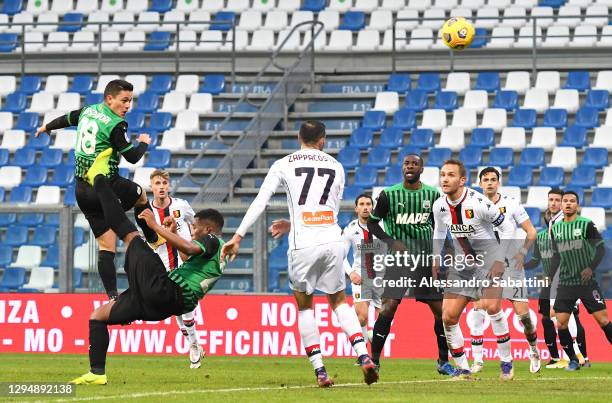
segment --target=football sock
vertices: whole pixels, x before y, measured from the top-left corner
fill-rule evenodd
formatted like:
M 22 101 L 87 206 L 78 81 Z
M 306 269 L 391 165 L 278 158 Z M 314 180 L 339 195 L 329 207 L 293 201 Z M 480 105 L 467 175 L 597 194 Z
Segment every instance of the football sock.
M 574 349 L 575 354 L 581 354 L 581 351 L 578 342 L 577 343 L 578 328 L 575 315 L 571 313 L 568 323 L 568 329 L 569 331 L 573 341 L 572 345 Z
M 320 337 L 317 325 L 315 319 L 313 309 L 307 309 L 298 312 L 298 327 L 306 353 L 314 369 L 316 370 L 323 367 L 323 363 L 320 345 Z
M 362 332 L 363 337 L 366 342 L 367 343 L 369 339 L 367 326 L 361 326 Z
M 198 345 L 197 333 L 195 326 L 195 319 L 184 319 L 180 316 L 176 316 L 176 320 L 182 333 L 188 341 L 190 345 Z
M 480 309 L 474 309 L 472 312 L 471 335 L 472 353 L 475 362 L 483 362 L 483 339 L 484 329 L 485 311 Z
M 576 325 L 576 339 L 575 341 L 580 351 L 585 359 L 588 358 L 587 351 L 586 335 L 585 330 L 583 326 L 580 321 L 579 315 L 575 313 L 573 315 Z
M 380 357 L 387 337 L 390 332 L 391 324 L 393 319 L 385 316 L 381 314 L 379 314 L 374 326 L 373 331 L 373 337 L 371 345 L 372 355 L 372 360 L 377 364 L 379 364 Z
M 110 251 L 104 250 L 100 250 L 98 254 L 98 271 L 105 290 L 110 299 L 114 298 L 118 296 L 117 288 L 116 271 L 115 265 L 114 263 L 115 253 Z
M 128 219 L 119 200 L 113 191 L 107 178 L 102 175 L 97 175 L 94 180 L 94 188 L 100 201 L 104 214 L 105 220 L 121 240 L 128 234 L 137 230 L 133 223 Z
M 336 313 L 340 326 L 349 339 L 358 357 L 364 355 L 368 355 L 367 347 L 361 331 L 359 322 L 356 314 L 354 310 L 350 308 L 348 304 L 344 303 L 338 306 L 334 311 Z
M 558 331 L 560 341 L 563 348 L 569 359 L 573 361 L 578 361 L 578 360 L 574 351 L 572 337 L 568 328 L 563 329 L 559 328 Z
M 449 358 L 449 353 L 448 346 L 446 340 L 446 336 L 445 336 L 443 323 L 441 318 L 435 318 L 434 325 L 434 330 L 436 338 L 438 350 L 439 358 L 440 361 L 448 362 Z
M 141 229 L 148 243 L 154 243 L 157 241 L 158 237 L 157 233 L 149 228 L 144 219 L 137 218 L 144 210 L 148 209 L 153 211 L 149 201 L 147 201 L 146 205 L 140 206 L 134 206 L 134 214 L 136 222 Z
M 89 350 L 90 370 L 93 374 L 100 375 L 105 375 L 105 369 L 106 355 L 109 343 L 109 335 L 106 323 L 96 320 L 89 320 Z
M 444 325 L 444 330 L 448 346 L 454 361 L 457 367 L 464 370 L 469 370 L 468 361 L 464 351 L 464 340 L 462 332 L 460 326 L 457 324 L 453 325 Z
M 508 324 L 507 319 L 504 314 L 503 309 L 497 313 L 490 316 L 493 331 L 497 339 L 497 344 L 500 356 L 500 360 L 503 362 L 511 362 L 512 360 L 510 337 Z
M 559 353 L 557 345 L 557 332 L 554 323 L 551 319 L 547 317 L 542 317 L 542 323 L 544 330 L 544 339 L 550 353 L 551 358 L 557 360 L 559 359 Z
M 612 344 L 612 323 L 610 322 L 608 322 L 608 324 L 604 326 L 602 326 L 602 329 L 606 335 L 607 338 L 610 344 Z M 585 357 L 586 359 L 586 356 Z
M 532 351 L 537 351 L 537 335 L 536 330 L 533 325 L 529 312 L 519 316 L 519 318 L 524 328 L 524 333 L 530 347 Z

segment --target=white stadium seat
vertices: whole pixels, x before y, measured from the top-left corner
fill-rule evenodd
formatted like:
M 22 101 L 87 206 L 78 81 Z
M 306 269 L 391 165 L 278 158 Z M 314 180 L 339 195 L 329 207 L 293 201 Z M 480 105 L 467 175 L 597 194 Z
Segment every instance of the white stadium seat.
M 5 96 L 9 94 L 10 93 L 15 92 L 16 88 L 16 77 L 12 75 L 8 76 L 4 75 L 6 76 L 0 76 L 0 96 Z
M 102 32 L 110 28 L 110 17 L 107 11 L 95 11 L 89 15 L 87 20 L 88 24 L 83 27 L 83 30 L 88 31 L 98 32 L 101 26 L 93 23 L 102 23 Z
M 144 188 L 145 191 L 151 191 L 150 183 L 151 183 L 150 177 L 151 173 L 155 170 L 155 168 L 147 167 L 137 167 L 134 172 L 133 182 L 134 182 Z
M 577 90 L 573 89 L 560 89 L 556 91 L 553 108 L 559 108 L 566 109 L 570 113 L 575 113 L 579 106 L 579 94 Z
M 118 165 L 119 168 L 127 168 L 130 172 L 134 172 L 138 167 L 142 167 L 144 164 L 144 158 L 142 158 L 134 164 L 133 164 L 129 162 L 122 156 Z
M 327 9 L 341 12 L 345 12 L 351 9 L 352 8 L 353 0 L 330 0 Z
M 604 170 L 601 183 L 600 182 L 599 186 L 604 187 L 612 187 L 612 164 L 611 166 L 605 167 Z
M 353 36 L 352 31 L 344 30 L 334 30 L 330 36 L 329 44 L 325 47 L 325 51 L 336 52 L 341 52 L 346 51 L 351 49 L 352 47 Z
M 56 13 L 48 12 L 50 13 L 45 13 L 40 15 L 37 20 L 37 24 L 35 29 L 40 32 L 50 33 L 51 32 L 57 31 L 58 27 L 59 18 Z
M 31 269 L 37 266 L 40 266 L 42 259 L 42 250 L 40 246 L 28 245 L 23 245 L 19 247 L 17 258 L 16 261 L 11 264 L 12 267 L 21 267 L 27 269 Z
M 492 29 L 491 39 L 487 44 L 487 48 L 506 48 L 511 47 L 514 43 L 515 39 L 514 34 L 514 28 L 505 26 L 499 26 Z
M 576 148 L 572 147 L 556 147 L 553 151 L 550 163 L 547 165 L 553 167 L 561 167 L 567 172 L 571 172 L 577 165 L 577 161 Z
M 236 30 L 235 32 L 236 36 L 235 41 L 235 51 L 245 51 L 248 47 L 249 43 L 248 42 L 248 32 L 243 30 Z M 233 34 L 231 31 L 227 34 L 225 43 L 219 47 L 219 51 L 220 50 L 231 52 L 232 50 L 232 40 Z M 206 32 L 201 34 L 203 38 Z
M 13 126 L 13 114 L 10 112 L 0 112 L 0 133 L 12 128 Z
M 54 0 L 50 9 L 50 11 L 61 15 L 73 11 L 73 1 L 68 1 Z
M 275 43 L 274 38 L 274 31 L 266 29 L 261 29 L 254 32 L 252 37 L 251 44 L 247 50 L 250 51 L 271 52 L 274 48 Z
M 293 13 L 292 12 L 296 11 L 300 8 L 301 4 L 301 0 L 278 0 L 277 7 L 278 10 L 280 10 Z
M 33 23 L 34 19 L 34 15 L 27 12 L 23 12 L 16 14 L 12 17 L 12 21 L 13 25 L 6 31 L 19 34 L 22 32 L 22 29 L 25 29 L 26 33 L 34 28 L 34 25 L 29 23 Z M 21 25 L 15 25 L 19 23 Z M 23 24 L 29 24 L 24 26 Z
M 535 109 L 538 113 L 542 113 L 547 110 L 549 105 L 548 100 L 548 93 L 546 89 L 536 88 L 531 88 L 526 92 L 523 104 L 523 108 L 531 109 Z
M 526 140 L 525 129 L 520 127 L 507 127 L 502 130 L 501 138 L 497 146 L 511 148 L 515 151 L 519 151 L 526 147 Z
M 6 130 L 3 135 L 1 145 L 0 143 L 0 148 L 8 149 L 10 152 L 14 152 L 20 148 L 25 147 L 26 141 L 26 136 L 24 130 Z
M 524 7 L 516 6 L 512 6 L 503 10 L 503 17 L 501 25 L 507 27 L 519 28 L 523 26 L 527 23 L 526 15 L 527 15 L 526 9 Z
M 554 128 L 550 127 L 537 127 L 533 129 L 531 140 L 528 146 L 531 147 L 538 147 L 542 148 L 548 152 L 552 151 L 556 146 L 556 132 Z
M 44 46 L 44 36 L 42 32 L 37 32 L 31 31 L 33 32 L 26 32 L 24 41 L 25 45 L 25 52 L 36 52 L 42 50 Z
M 403 9 L 398 12 L 397 19 L 411 19 L 407 21 L 398 21 L 396 25 L 396 29 L 408 30 L 412 30 L 419 26 L 419 15 L 417 10 L 412 8 L 407 9 Z
M 98 3 L 97 1 L 85 0 L 77 0 L 75 11 L 79 13 L 87 15 L 94 12 L 98 9 Z
M 196 0 L 197 1 L 191 0 L 177 0 L 176 3 L 176 10 L 182 11 L 186 13 L 188 13 L 195 10 L 200 7 L 200 1 Z
M 370 19 L 369 28 L 376 30 L 380 32 L 383 32 L 388 29 L 391 29 L 393 24 L 393 13 L 389 10 L 375 10 L 371 15 Z
M 33 267 L 31 271 L 30 277 L 27 283 L 23 285 L 23 289 L 31 289 L 40 291 L 44 291 L 53 288 L 54 280 L 54 269 L 51 267 Z
M 126 0 L 126 4 L 125 9 L 132 12 L 137 13 L 144 11 L 148 8 L 148 0 Z
M 192 30 L 181 30 L 179 34 L 179 38 L 180 42 L 179 46 L 181 51 L 193 51 L 197 45 L 197 33 Z M 171 44 L 169 48 L 171 51 L 176 49 L 176 40 L 175 43 Z
M 200 41 L 197 45 L 195 49 L 205 51 L 214 51 L 219 49 L 221 45 L 221 41 L 223 40 L 223 36 L 221 31 L 204 31 L 201 35 Z
M 257 30 L 262 27 L 262 21 L 263 21 L 261 12 L 256 10 L 249 10 L 242 13 L 238 27 L 238 28 L 252 32 Z
M 61 190 L 59 186 L 49 186 L 46 185 L 38 187 L 36 198 L 34 203 L 38 205 L 43 204 L 60 204 L 61 200 Z
M 276 0 L 254 0 L 253 3 L 252 9 L 255 10 L 263 12 L 267 12 L 275 8 L 276 8 Z M 184 1 L 186 0 L 181 0 Z
M 482 113 L 488 106 L 488 93 L 483 90 L 470 90 L 465 93 L 463 107 L 475 110 L 479 113 Z
M 163 101 L 162 106 L 159 111 L 162 112 L 166 112 L 170 113 L 175 116 L 180 112 L 186 109 L 187 104 L 186 97 L 185 93 L 173 91 L 165 94 Z
M 380 9 L 383 10 L 388 10 L 396 12 L 402 9 L 406 6 L 406 0 L 383 0 Z
M 184 11 L 173 9 L 163 14 L 163 22 L 159 28 L 161 31 L 176 32 L 176 24 L 172 23 L 173 21 L 176 22 L 185 21 L 187 18 Z M 183 23 L 179 24 L 179 29 L 183 30 Z
M 201 9 L 208 12 L 212 14 L 214 14 L 224 9 L 224 0 L 209 0 L 205 1 L 202 1 Z
M 477 127 L 477 115 L 476 111 L 472 109 L 462 108 L 458 108 L 453 112 L 453 116 L 452 120 L 451 127 L 457 127 L 462 129 L 468 132 L 470 132 Z
M 248 10 L 250 7 L 249 0 L 227 0 L 227 4 L 225 8 L 223 9 L 226 11 L 231 11 L 237 13 L 241 13 Z
M 391 51 L 393 47 L 393 30 L 386 30 L 383 37 L 383 41 L 380 50 Z M 397 29 L 395 33 L 396 37 L 395 45 L 397 50 L 404 50 L 406 47 L 406 31 Z
M 606 213 L 604 208 L 598 207 L 581 207 L 579 212 L 581 216 L 592 220 L 594 224 L 598 231 L 603 232 L 606 228 Z
M 88 52 L 94 49 L 96 45 L 95 39 L 95 35 L 93 31 L 88 31 L 82 30 L 74 34 L 72 43 L 67 50 L 73 52 Z
M 502 108 L 490 108 L 484 110 L 482 121 L 479 127 L 484 128 L 491 128 L 497 133 L 501 132 L 507 125 L 507 111 Z
M 471 9 L 462 7 L 458 7 L 456 8 L 452 8 L 450 11 L 450 17 L 466 17 L 467 15 L 468 19 L 472 14 L 472 13 Z
M 604 126 L 612 126 L 612 108 L 608 109 L 607 111 Z
M 126 32 L 134 28 L 134 22 L 135 18 L 133 13 L 128 11 L 121 11 L 114 14 L 113 19 L 112 29 L 119 32 Z
M 612 92 L 612 73 L 611 69 L 606 71 L 600 71 L 598 72 L 596 81 L 595 85 L 592 89 L 604 89 L 608 91 L 608 92 Z
M 74 268 L 78 268 L 82 270 L 87 270 L 90 266 L 90 262 L 92 258 L 90 255 L 90 247 L 89 243 L 86 243 L 77 247 L 74 251 L 73 264 Z M 89 229 L 89 226 L 86 228 Z
M 581 12 L 580 7 L 575 5 L 569 5 L 567 4 L 560 7 L 558 13 L 558 17 L 555 23 L 557 25 L 562 25 L 571 27 L 575 27 L 581 23 L 581 17 L 580 19 Z
M 9 190 L 17 186 L 21 183 L 21 179 L 22 173 L 20 167 L 12 166 L 2 166 L 0 169 L 0 187 Z
M 419 28 L 412 30 L 410 42 L 406 45 L 405 49 L 426 49 L 430 48 L 433 44 L 434 40 L 434 36 L 433 32 L 431 28 Z
M 521 27 L 516 41 L 514 44 L 514 47 L 519 48 L 533 48 L 533 27 L 528 24 L 528 25 Z M 537 46 L 541 45 L 542 41 L 542 27 L 536 26 L 535 36 L 536 38 L 536 44 Z
M 540 209 L 541 211 L 545 211 L 548 207 L 548 193 L 551 189 L 551 187 L 545 186 L 529 186 L 527 196 L 527 200 L 525 204 L 526 207 L 532 207 Z
M 551 26 L 554 22 L 553 16 L 554 12 L 553 7 L 539 6 L 531 9 L 531 16 L 536 18 L 536 25 L 545 28 Z M 528 23 L 532 23 L 530 18 Z
M 63 112 L 68 112 L 74 110 L 79 109 L 81 104 L 80 99 L 80 93 L 63 93 L 59 95 L 56 110 Z
M 146 36 L 145 31 L 139 31 L 133 30 L 135 31 L 130 31 L 126 32 L 124 36 L 123 43 L 118 47 L 118 51 L 127 51 L 131 52 L 143 50 L 145 42 Z
M 39 15 L 48 11 L 49 9 L 49 0 L 28 0 L 27 5 L 25 11 L 33 15 Z
M 51 121 L 65 114 L 63 111 L 56 109 L 48 111 L 44 114 L 43 119 L 43 124 L 46 124 Z
M 360 11 L 368 13 L 370 13 L 378 8 L 378 0 L 355 0 L 354 8 L 353 6 L 352 10 L 356 11 Z
M 570 42 L 569 46 L 574 47 L 590 47 L 595 46 L 598 40 L 597 31 L 597 27 L 593 25 L 581 25 L 575 28 L 573 40 Z
M 190 95 L 198 92 L 200 84 L 200 79 L 198 75 L 192 74 L 182 74 L 184 75 L 179 75 L 176 81 L 175 92 L 181 92 L 185 94 Z
M 612 151 L 612 126 L 602 126 L 595 129 L 595 134 L 592 142 L 589 146 L 595 147 L 599 147 L 608 149 L 608 151 Z
M 499 189 L 499 193 L 504 196 L 506 196 L 514 199 L 520 203 L 522 203 L 522 192 L 520 187 L 514 186 L 501 186 Z
M 429 167 L 427 166 L 423 168 L 423 171 L 421 175 L 421 181 L 427 185 L 436 187 L 439 186 L 439 168 L 437 167 Z
M 505 85 L 503 89 L 506 90 L 512 90 L 516 91 L 521 95 L 525 94 L 530 87 L 530 81 L 529 72 L 523 71 L 510 71 L 507 75 Z
M 178 113 L 175 126 L 176 129 L 185 131 L 186 132 L 191 132 L 200 130 L 199 118 L 199 114 L 192 110 L 185 110 Z
M 188 20 L 189 22 L 186 27 L 187 29 L 199 32 L 207 30 L 210 24 L 205 22 L 211 20 L 211 14 L 207 11 L 201 10 L 197 10 L 190 13 Z
M 267 12 L 265 24 L 263 27 L 265 29 L 269 29 L 275 31 L 279 31 L 286 28 L 289 25 L 287 12 L 278 10 Z
M 435 133 L 440 133 L 443 128 L 447 127 L 447 121 L 446 114 L 445 110 L 441 109 L 426 109 L 423 113 L 421 124 L 419 127 L 420 128 L 432 129 Z
M 433 0 L 407 0 L 407 6 L 406 8 L 410 9 L 414 9 L 420 11 L 424 11 L 432 6 L 432 4 Z
M 475 24 L 475 28 L 484 28 L 489 29 L 493 28 L 498 25 L 499 21 L 499 9 L 492 7 L 484 7 L 478 9 Z
M 597 40 L 596 46 L 603 47 L 612 47 L 612 25 L 607 25 L 602 28 L 601 37 L 598 42 Z
M 542 44 L 542 47 L 549 48 L 562 48 L 567 46 L 570 42 L 570 32 L 568 26 L 550 26 L 547 30 L 545 39 Z
M 312 21 L 315 19 L 312 11 L 297 11 L 292 14 L 291 20 L 291 28 L 301 23 L 306 22 Z M 298 30 L 301 32 L 303 32 L 310 29 L 310 25 L 306 24 L 299 27 Z
M 436 147 L 448 148 L 455 152 L 459 151 L 465 147 L 465 137 L 464 130 L 459 127 L 451 127 L 453 126 L 442 129 L 439 142 Z
M 441 8 L 432 8 L 425 10 L 423 18 L 428 20 L 423 20 L 421 23 L 421 27 L 425 28 L 438 29 L 443 25 L 446 19 L 445 10 Z
M 318 13 L 317 20 L 323 24 L 326 32 L 331 32 L 335 30 L 339 27 L 340 21 L 340 17 L 338 11 L 326 9 Z
M 388 115 L 395 113 L 399 108 L 399 96 L 397 92 L 386 91 L 377 93 L 373 110 L 377 110 L 384 111 Z
M 461 3 L 461 7 L 467 8 L 471 10 L 477 10 L 485 5 L 485 0 L 462 0 Z
M 60 130 L 56 131 L 54 143 L 50 148 L 60 148 L 63 152 L 67 152 L 73 149 L 75 144 L 77 135 L 76 134 L 76 130 L 69 130 L 63 129 L 65 130 Z
M 106 51 L 109 52 L 117 50 L 120 45 L 120 33 L 117 31 L 102 31 L 102 51 Z
M 586 8 L 586 11 L 584 20 L 584 24 L 593 25 L 598 27 L 602 27 L 608 24 L 608 17 L 605 16 L 608 15 L 609 11 L 607 5 L 593 4 Z
M 445 91 L 454 91 L 460 95 L 464 95 L 470 88 L 470 74 L 466 72 L 452 72 L 448 74 L 446 82 Z
M 287 51 L 288 52 L 296 52 L 300 50 L 301 40 L 299 32 L 294 32 L 291 36 L 283 46 L 281 50 L 283 52 Z M 276 48 L 279 48 L 288 35 L 292 33 L 291 29 L 286 29 L 279 32 L 276 44 Z M 323 31 L 320 35 L 324 35 Z
M 171 151 L 181 151 L 186 149 L 185 132 L 181 130 L 176 130 L 172 129 L 164 132 L 161 142 L 157 149 L 167 149 Z
M 366 29 L 364 30 L 360 30 L 357 36 L 357 40 L 356 44 L 353 48 L 354 51 L 371 52 L 378 50 L 380 47 L 380 35 L 378 31 L 370 29 Z
M 33 94 L 30 106 L 27 110 L 29 112 L 33 112 L 43 114 L 50 110 L 54 109 L 54 98 L 53 94 L 45 92 L 40 92 Z
M 44 47 L 43 51 L 48 52 L 63 52 L 68 48 L 69 44 L 69 34 L 66 32 L 50 32 L 47 37 L 47 42 Z
M 149 33 L 150 32 L 156 31 L 160 29 L 160 16 L 158 12 L 148 11 L 144 11 L 138 14 L 138 24 L 136 25 L 136 29 Z
M 136 97 L 140 95 L 141 93 L 145 92 L 147 84 L 147 79 L 145 75 L 141 74 L 131 74 L 125 76 L 125 80 L 129 82 L 133 85 L 134 89 L 133 94 Z

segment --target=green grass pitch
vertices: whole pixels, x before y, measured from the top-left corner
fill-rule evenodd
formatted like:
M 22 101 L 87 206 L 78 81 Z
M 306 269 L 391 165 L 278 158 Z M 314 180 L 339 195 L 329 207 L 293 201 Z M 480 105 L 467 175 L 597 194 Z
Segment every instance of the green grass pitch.
M 500 382 L 498 361 L 488 361 L 477 381 L 452 382 L 436 373 L 433 360 L 383 360 L 380 382 L 369 387 L 362 383 L 361 372 L 352 359 L 326 359 L 326 368 L 337 384 L 332 388 L 324 390 L 316 388 L 312 369 L 306 358 L 240 357 L 206 357 L 201 368 L 196 370 L 189 369 L 187 357 L 167 356 L 111 356 L 107 360 L 108 386 L 78 386 L 75 398 L 60 398 L 64 401 L 181 402 L 318 402 L 322 400 L 353 403 L 361 401 L 380 402 L 434 401 L 497 402 L 519 401 L 523 402 L 563 401 L 598 402 L 609 401 L 612 378 L 612 363 L 593 363 L 593 367 L 572 373 L 561 370 L 547 370 L 543 368 L 539 374 L 530 374 L 526 361 L 515 362 L 515 380 L 508 382 Z M 0 359 L 0 382 L 65 382 L 88 371 L 88 357 L 83 355 L 33 354 L 1 354 Z M 49 401 L 53 398 L 37 396 L 17 399 L 13 401 Z M 6 397 L 0 397 L 0 401 L 5 401 Z

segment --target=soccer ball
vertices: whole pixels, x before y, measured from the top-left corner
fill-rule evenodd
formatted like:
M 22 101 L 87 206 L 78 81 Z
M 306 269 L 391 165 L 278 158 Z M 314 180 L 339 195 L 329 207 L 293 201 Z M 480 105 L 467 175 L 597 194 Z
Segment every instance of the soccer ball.
M 475 33 L 474 26 L 469 21 L 462 17 L 453 17 L 445 22 L 441 29 L 441 33 L 443 41 L 448 47 L 454 50 L 462 50 L 468 47 L 472 43 Z

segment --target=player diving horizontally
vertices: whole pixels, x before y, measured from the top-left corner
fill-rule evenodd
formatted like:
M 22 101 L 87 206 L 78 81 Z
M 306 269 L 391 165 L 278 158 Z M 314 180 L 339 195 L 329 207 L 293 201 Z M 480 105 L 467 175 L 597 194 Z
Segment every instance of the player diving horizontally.
M 170 219 L 170 229 L 158 224 L 151 210 L 143 210 L 139 216 L 149 228 L 157 233 L 189 258 L 175 270 L 168 272 L 160 258 L 140 236 L 135 226 L 127 217 L 106 175 L 108 171 L 108 160 L 98 159 L 89 170 L 89 175 L 94 178 L 94 188 L 109 226 L 124 242 L 126 247 L 125 271 L 127 275 L 129 287 L 115 299 L 93 311 L 89 321 L 89 353 L 90 371 L 70 382 L 76 384 L 105 385 L 107 381 L 105 368 L 107 351 L 109 343 L 108 325 L 120 324 L 125 325 L 136 320 L 157 321 L 191 312 L 222 274 L 225 265 L 219 257 L 223 243 L 220 236 L 224 222 L 223 217 L 217 210 L 209 209 L 198 212 L 195 217 L 191 242 L 176 234 L 176 223 Z
M 298 327 L 306 352 L 315 371 L 319 387 L 331 387 L 333 383 L 324 366 L 320 346 L 320 337 L 313 310 L 313 294 L 316 289 L 327 294 L 328 302 L 335 313 L 342 329 L 349 339 L 356 353 L 367 384 L 376 383 L 378 376 L 374 364 L 369 356 L 364 338 L 356 315 L 346 302 L 345 290 L 345 275 L 343 264 L 346 252 L 337 218 L 345 182 L 343 166 L 322 150 L 325 143 L 325 126 L 319 121 L 306 121 L 300 128 L 298 137 L 301 149 L 275 162 L 267 174 L 256 198 L 250 206 L 233 238 L 222 247 L 222 260 L 226 255 L 233 259 L 238 253 L 241 240 L 248 229 L 264 211 L 269 200 L 281 184 L 285 188 L 290 215 L 291 229 L 289 237 L 288 276 L 298 307 Z

